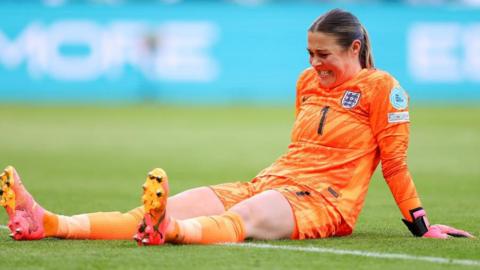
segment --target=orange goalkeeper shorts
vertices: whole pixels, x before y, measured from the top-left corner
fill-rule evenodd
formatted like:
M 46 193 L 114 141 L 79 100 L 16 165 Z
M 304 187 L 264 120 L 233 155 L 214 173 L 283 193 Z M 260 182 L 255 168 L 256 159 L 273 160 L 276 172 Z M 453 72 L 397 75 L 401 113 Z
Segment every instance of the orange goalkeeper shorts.
M 222 202 L 226 210 L 240 202 L 267 190 L 274 190 L 280 192 L 288 201 L 292 209 L 294 215 L 296 228 L 291 237 L 293 239 L 302 239 L 323 238 L 335 236 L 342 236 L 351 234 L 352 230 L 345 222 L 339 212 L 323 197 L 319 191 L 301 185 L 290 179 L 273 176 L 264 176 L 255 178 L 252 182 L 239 182 L 227 183 L 210 186 Z

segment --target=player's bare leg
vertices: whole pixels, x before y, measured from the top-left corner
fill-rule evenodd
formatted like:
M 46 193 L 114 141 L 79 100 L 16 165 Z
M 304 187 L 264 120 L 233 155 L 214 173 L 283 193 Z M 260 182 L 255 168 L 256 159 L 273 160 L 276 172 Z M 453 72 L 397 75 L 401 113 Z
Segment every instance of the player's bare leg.
M 211 188 L 207 187 L 199 187 L 184 191 L 168 198 L 167 207 L 167 211 L 172 218 L 179 219 L 186 219 L 200 216 L 217 215 L 224 213 L 225 209 L 222 202 Z
M 239 203 L 232 207 L 229 211 L 237 213 L 242 218 L 245 228 L 245 238 L 252 238 L 262 240 L 285 239 L 289 239 L 292 235 L 295 229 L 295 222 L 293 212 L 288 201 L 280 192 L 273 190 L 269 190 L 261 193 Z
M 165 237 L 165 241 L 173 243 L 188 244 L 206 244 L 232 242 L 242 242 L 245 238 L 266 239 L 283 239 L 292 237 L 295 227 L 294 217 L 290 205 L 285 197 L 280 193 L 274 190 L 270 190 L 261 193 L 239 203 L 224 213 L 217 215 L 202 216 L 190 219 L 180 220 L 173 218 L 167 219 L 169 224 L 162 233 Z
M 44 219 L 46 211 L 38 204 L 35 201 L 29 192 L 27 191 L 22 183 L 18 174 L 13 166 L 7 166 L 0 175 L 0 203 L 7 211 L 9 218 L 8 226 L 11 232 L 11 237 L 16 240 L 33 240 L 40 239 L 45 237 Z

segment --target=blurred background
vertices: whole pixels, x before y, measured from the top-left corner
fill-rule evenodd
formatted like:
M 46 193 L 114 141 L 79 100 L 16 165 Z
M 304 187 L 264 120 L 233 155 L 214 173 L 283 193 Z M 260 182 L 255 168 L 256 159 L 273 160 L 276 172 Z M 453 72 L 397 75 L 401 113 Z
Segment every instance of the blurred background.
M 309 65 L 306 50 L 306 29 L 319 15 L 335 7 L 347 9 L 357 15 L 367 28 L 371 37 L 376 66 L 393 74 L 410 94 L 414 102 L 439 103 L 448 102 L 459 103 L 480 101 L 480 0 L 347 0 L 343 1 L 285 0 L 32 0 L 14 1 L 1 0 L 0 8 L 0 103 L 109 103 L 156 102 L 168 104 L 293 104 L 297 75 Z

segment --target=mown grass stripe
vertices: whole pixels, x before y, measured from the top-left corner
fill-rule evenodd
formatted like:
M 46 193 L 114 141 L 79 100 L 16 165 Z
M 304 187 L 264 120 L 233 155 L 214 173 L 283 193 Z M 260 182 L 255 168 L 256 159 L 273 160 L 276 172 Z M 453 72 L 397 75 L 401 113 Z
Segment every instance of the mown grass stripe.
M 293 246 L 277 245 L 263 244 L 249 243 L 243 243 L 239 244 L 224 244 L 228 246 L 253 248 L 268 249 L 286 250 L 291 251 L 298 251 L 318 253 L 326 253 L 340 255 L 347 255 L 383 259 L 391 259 L 417 261 L 432 262 L 430 263 L 445 264 L 459 265 L 470 266 L 480 266 L 480 261 L 474 260 L 454 259 L 438 257 L 424 256 L 418 256 L 406 254 L 394 253 L 387 253 L 375 252 L 356 250 L 350 250 L 326 248 L 308 246 L 308 247 Z
M 326 253 L 340 255 L 347 255 L 383 259 L 392 259 L 416 261 L 421 261 L 440 264 L 462 265 L 467 266 L 480 266 L 480 261 L 476 260 L 455 259 L 429 256 L 419 256 L 397 253 L 386 253 L 357 250 L 351 250 L 327 248 L 315 247 L 309 246 L 305 247 L 295 246 L 275 245 L 251 243 L 242 243 L 238 244 L 223 244 L 227 246 L 266 249 L 286 250 L 291 251 L 299 251 L 317 253 Z M 8 227 L 4 225 L 0 225 L 0 229 L 8 229 Z

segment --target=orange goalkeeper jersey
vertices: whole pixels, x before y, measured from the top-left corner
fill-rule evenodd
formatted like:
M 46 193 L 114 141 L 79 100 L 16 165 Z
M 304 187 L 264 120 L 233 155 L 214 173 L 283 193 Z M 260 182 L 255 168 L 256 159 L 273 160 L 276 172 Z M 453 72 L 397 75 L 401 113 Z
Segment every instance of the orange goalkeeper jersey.
M 403 215 L 408 220 L 412 220 L 408 211 L 421 206 L 406 164 L 406 156 L 409 134 L 408 96 L 393 77 L 385 72 L 372 69 L 363 69 L 352 79 L 332 89 L 323 89 L 319 86 L 318 75 L 312 67 L 302 73 L 297 84 L 296 107 L 296 118 L 288 151 L 270 166 L 262 171 L 258 176 L 270 175 L 289 178 L 309 189 L 319 191 L 319 196 L 325 197 L 340 213 L 348 225 L 353 228 L 364 203 L 370 179 L 380 160 L 382 164 L 383 174 Z

